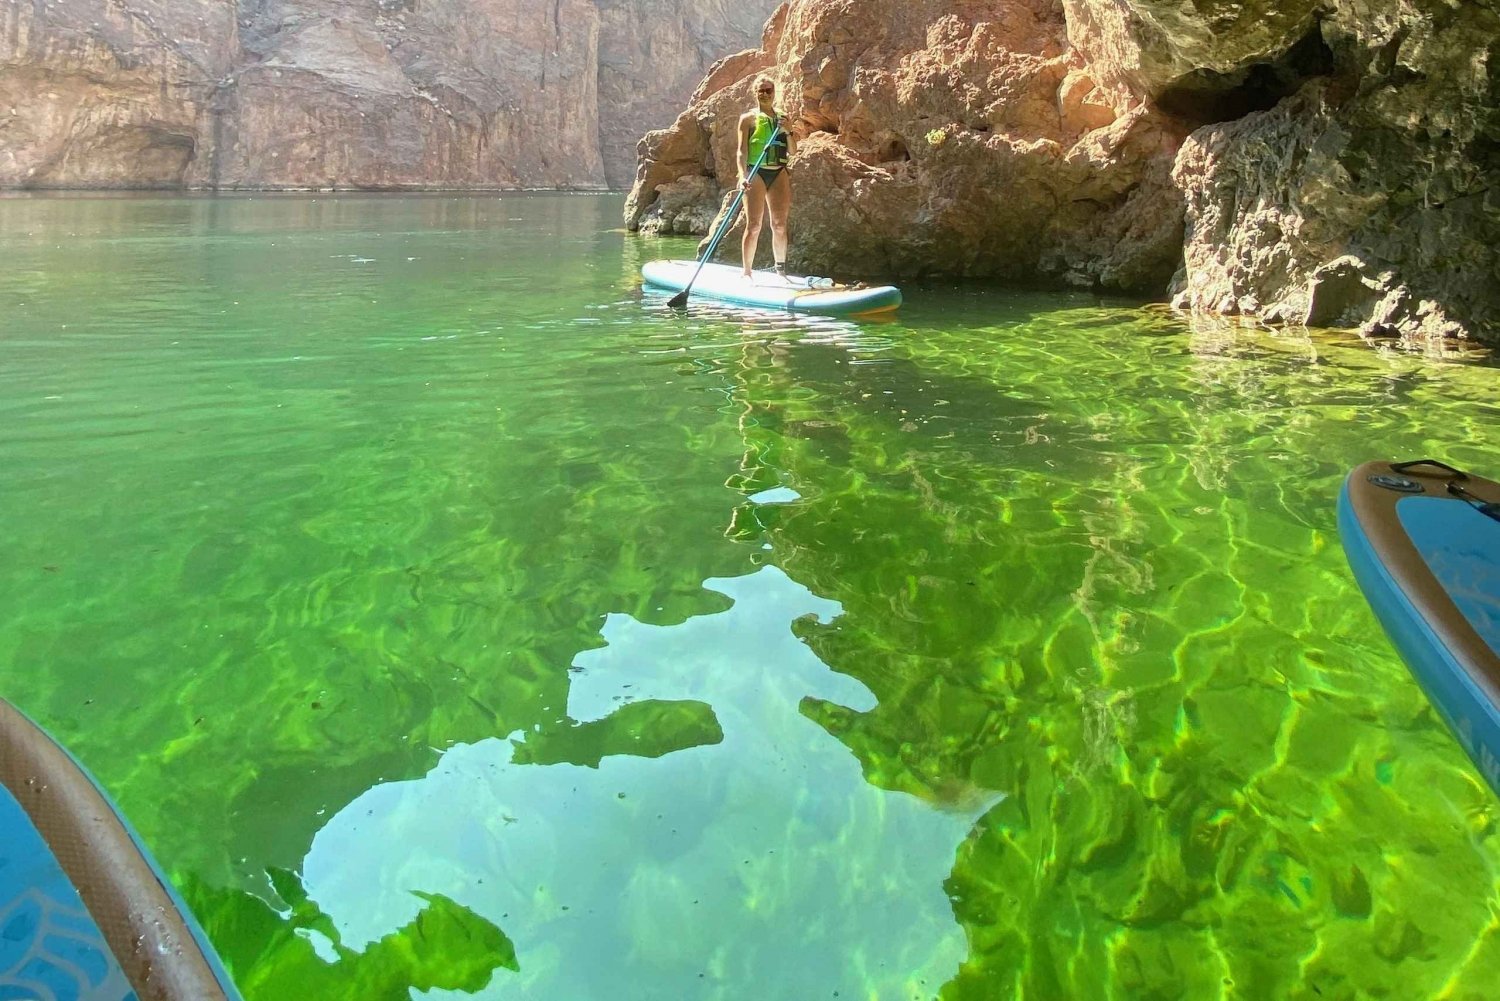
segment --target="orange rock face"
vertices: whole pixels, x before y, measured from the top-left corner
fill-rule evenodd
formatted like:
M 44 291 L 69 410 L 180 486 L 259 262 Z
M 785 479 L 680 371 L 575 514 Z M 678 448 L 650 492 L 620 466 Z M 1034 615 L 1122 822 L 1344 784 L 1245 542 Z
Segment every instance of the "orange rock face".
M 779 81 L 779 103 L 800 141 L 790 167 L 795 190 L 791 263 L 797 270 L 845 276 L 972 276 L 1169 296 L 1182 308 L 1256 316 L 1271 322 L 1356 326 L 1415 339 L 1460 336 L 1500 342 L 1500 85 L 1500 13 L 1488 2 L 1455 5 L 1438 0 L 1249 0 L 923 0 L 790 0 L 768 22 L 761 46 L 719 63 L 672 128 L 647 135 L 625 217 L 629 228 L 702 233 L 728 205 L 735 176 L 735 119 L 752 105 L 751 79 L 764 71 Z M 738 241 L 730 238 L 719 255 L 734 258 Z
M 1062 7 L 1048 0 L 928 3 L 893 0 L 793 0 L 770 21 L 762 48 L 726 64 L 701 87 L 694 104 L 669 131 L 649 135 L 626 219 L 629 226 L 678 231 L 686 206 L 668 196 L 692 176 L 712 175 L 726 191 L 733 184 L 736 116 L 751 105 L 750 80 L 767 70 L 779 81 L 779 101 L 800 140 L 791 175 L 796 190 L 794 268 L 847 275 L 984 276 L 1024 281 L 1042 278 L 1119 290 L 1159 291 L 1170 278 L 1181 257 L 1182 198 L 1170 181 L 1171 163 L 1186 131 L 1138 100 L 1099 88 L 1069 41 Z

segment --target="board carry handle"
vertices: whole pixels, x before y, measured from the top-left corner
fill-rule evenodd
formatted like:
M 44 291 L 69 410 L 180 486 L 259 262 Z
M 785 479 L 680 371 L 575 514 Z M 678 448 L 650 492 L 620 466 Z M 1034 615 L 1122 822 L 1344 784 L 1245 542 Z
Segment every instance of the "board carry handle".
M 1422 466 L 1432 466 L 1452 474 L 1451 479 L 1462 481 L 1469 479 L 1466 473 L 1446 463 L 1433 459 L 1424 458 L 1396 463 L 1391 463 L 1390 467 L 1394 472 L 1403 473 L 1415 467 Z

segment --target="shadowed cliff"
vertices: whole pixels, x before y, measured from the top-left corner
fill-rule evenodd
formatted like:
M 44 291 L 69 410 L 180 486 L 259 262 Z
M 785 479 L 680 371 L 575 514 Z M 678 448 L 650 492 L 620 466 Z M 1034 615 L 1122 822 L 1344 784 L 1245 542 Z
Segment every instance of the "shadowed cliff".
M 643 130 L 669 121 L 711 61 L 754 40 L 774 0 L 475 0 L 57 0 L 0 7 L 0 187 L 65 188 L 620 188 L 629 184 L 636 140 Z

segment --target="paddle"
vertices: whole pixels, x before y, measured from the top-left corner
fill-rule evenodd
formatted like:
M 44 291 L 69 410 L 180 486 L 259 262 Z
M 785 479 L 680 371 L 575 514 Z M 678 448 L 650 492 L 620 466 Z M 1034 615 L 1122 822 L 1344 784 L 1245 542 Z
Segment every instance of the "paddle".
M 737 185 L 736 194 L 729 210 L 699 261 L 691 279 L 683 289 L 669 300 L 668 306 L 672 308 L 681 308 L 685 306 L 689 295 L 689 291 L 699 275 L 704 265 L 712 255 L 736 216 L 746 189 Z M 747 176 L 752 181 L 774 142 L 768 140 Z M 775 140 L 774 131 L 770 139 Z

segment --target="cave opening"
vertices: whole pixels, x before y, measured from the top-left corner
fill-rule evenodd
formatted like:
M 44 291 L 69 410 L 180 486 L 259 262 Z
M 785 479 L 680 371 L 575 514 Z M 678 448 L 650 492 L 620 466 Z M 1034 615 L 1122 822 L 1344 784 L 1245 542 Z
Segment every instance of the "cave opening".
M 1321 26 L 1316 20 L 1304 36 L 1275 60 L 1257 63 L 1236 72 L 1226 74 L 1204 69 L 1189 74 L 1157 97 L 1156 104 L 1164 112 L 1189 123 L 1194 127 L 1237 119 L 1254 112 L 1268 110 L 1295 92 L 1308 80 L 1332 75 L 1335 68 L 1334 54 L 1322 37 Z
M 910 161 L 911 157 L 908 148 L 903 140 L 899 137 L 892 137 L 881 145 L 877 153 L 877 162 L 881 163 Z

